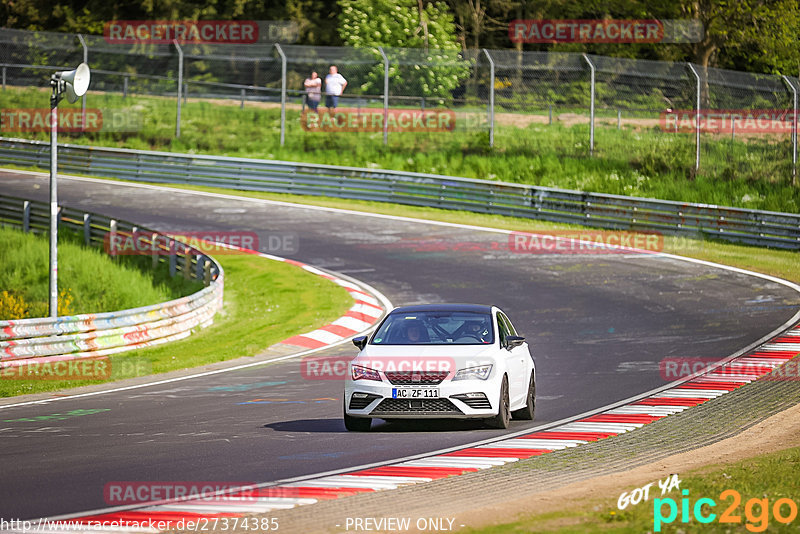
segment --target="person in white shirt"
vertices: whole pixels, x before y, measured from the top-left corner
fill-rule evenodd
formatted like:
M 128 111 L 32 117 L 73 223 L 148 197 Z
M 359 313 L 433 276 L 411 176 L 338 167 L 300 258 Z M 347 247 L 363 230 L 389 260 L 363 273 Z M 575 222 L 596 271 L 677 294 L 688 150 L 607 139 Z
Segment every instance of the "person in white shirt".
M 308 107 L 313 111 L 316 112 L 321 99 L 321 89 L 322 81 L 318 76 L 316 72 L 312 72 L 310 78 L 308 78 L 303 82 L 306 89 L 306 99 Z
M 346 80 L 342 75 L 338 73 L 338 69 L 335 65 L 331 65 L 329 74 L 325 77 L 326 107 L 329 109 L 335 109 L 337 106 L 339 97 L 343 92 L 347 84 Z

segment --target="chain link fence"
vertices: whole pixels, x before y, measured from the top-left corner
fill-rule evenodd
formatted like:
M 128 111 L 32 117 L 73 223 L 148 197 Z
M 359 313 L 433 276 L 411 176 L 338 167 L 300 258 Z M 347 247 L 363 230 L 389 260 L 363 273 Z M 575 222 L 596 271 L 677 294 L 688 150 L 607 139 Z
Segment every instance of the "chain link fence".
M 546 148 L 567 157 L 595 157 L 632 166 L 644 175 L 682 168 L 690 179 L 707 167 L 731 179 L 745 172 L 768 181 L 797 180 L 797 78 L 723 70 L 690 64 L 607 57 L 573 53 L 478 50 L 457 51 L 390 48 L 355 48 L 268 44 L 109 44 L 103 37 L 0 29 L 0 64 L 3 87 L 47 87 L 53 70 L 71 70 L 85 58 L 93 71 L 89 100 L 103 94 L 152 95 L 176 99 L 176 136 L 180 136 L 180 124 L 192 118 L 180 110 L 189 98 L 255 102 L 274 113 L 275 132 L 280 131 L 281 144 L 307 147 L 315 129 L 351 132 L 356 143 L 363 136 L 401 147 L 421 141 L 435 148 L 434 137 L 458 140 L 467 148 L 480 145 L 534 152 Z M 333 64 L 348 82 L 334 112 L 328 109 L 324 89 L 318 113 L 309 110 L 304 81 L 314 70 L 323 80 Z

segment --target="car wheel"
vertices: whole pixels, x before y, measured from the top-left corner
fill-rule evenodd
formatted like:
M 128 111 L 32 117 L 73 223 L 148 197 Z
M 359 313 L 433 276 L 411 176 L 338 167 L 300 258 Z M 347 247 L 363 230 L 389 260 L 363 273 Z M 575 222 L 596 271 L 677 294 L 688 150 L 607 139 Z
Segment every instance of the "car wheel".
M 508 381 L 507 376 L 504 376 L 501 386 L 499 408 L 497 415 L 487 420 L 487 424 L 493 428 L 504 429 L 508 429 L 511 416 L 509 408 L 509 400 Z
M 346 412 L 345 409 L 343 415 L 345 427 L 348 431 L 366 432 L 370 430 L 371 426 L 371 418 L 361 418 L 349 416 Z
M 528 420 L 533 420 L 535 415 L 535 376 L 532 371 L 526 399 L 526 406 L 523 408 L 512 412 L 513 419 Z

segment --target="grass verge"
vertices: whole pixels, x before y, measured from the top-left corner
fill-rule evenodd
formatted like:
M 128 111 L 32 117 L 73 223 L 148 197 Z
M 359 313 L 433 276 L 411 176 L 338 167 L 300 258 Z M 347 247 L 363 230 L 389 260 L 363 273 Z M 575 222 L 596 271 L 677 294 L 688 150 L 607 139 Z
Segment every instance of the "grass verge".
M 123 116 L 137 119 L 127 132 L 115 131 L 60 134 L 60 141 L 70 143 L 333 164 L 468 177 L 608 193 L 789 212 L 800 211 L 800 188 L 791 186 L 791 147 L 788 135 L 741 136 L 735 140 L 726 135 L 703 134 L 700 173 L 694 173 L 694 137 L 690 134 L 664 132 L 655 119 L 640 119 L 619 129 L 597 120 L 594 156 L 589 156 L 589 126 L 585 122 L 573 123 L 566 113 L 563 120 L 550 125 L 532 120 L 534 114 L 497 113 L 494 149 L 489 147 L 486 126 L 469 126 L 466 112 L 458 110 L 455 131 L 390 133 L 388 145 L 384 145 L 382 132 L 308 132 L 301 127 L 300 107 L 288 106 L 284 147 L 280 143 L 280 110 L 274 105 L 251 103 L 239 109 L 228 103 L 189 100 L 182 108 L 181 138 L 175 138 L 176 103 L 170 98 L 120 95 L 90 92 L 86 107 L 122 111 Z M 6 109 L 46 107 L 46 94 L 38 89 L 8 88 L 4 95 Z M 4 135 L 46 140 L 48 132 L 8 132 Z M 62 102 L 64 110 L 78 107 Z M 484 117 L 484 111 L 468 115 Z
M 161 263 L 156 271 L 151 268 L 150 258 L 127 256 L 113 260 L 100 249 L 83 246 L 81 237 L 62 228 L 59 234 L 58 286 L 66 298 L 60 298 L 59 315 L 107 312 L 155 304 L 184 296 L 202 289 L 202 283 L 189 281 L 180 277 L 170 278 L 167 265 Z M 0 226 L 0 266 L 0 289 L 9 292 L 16 301 L 18 311 L 25 311 L 25 317 L 43 317 L 48 315 L 49 289 L 49 241 L 47 235 L 28 233 L 12 228 Z M 22 319 L 22 314 L 14 314 L 0 301 L 0 319 Z
M 269 346 L 295 334 L 312 330 L 341 316 L 352 304 L 352 299 L 344 289 L 323 278 L 306 272 L 293 265 L 248 255 L 230 255 L 219 258 L 225 272 L 224 309 L 216 315 L 213 326 L 197 330 L 189 338 L 163 345 L 125 353 L 110 357 L 111 377 L 107 380 L 32 380 L 0 379 L 0 397 L 52 391 L 134 377 L 168 372 L 257 354 Z
M 684 496 L 677 489 L 661 496 L 661 491 L 655 484 L 650 489 L 649 500 L 619 510 L 617 506 L 618 494 L 605 499 L 587 499 L 579 504 L 579 508 L 529 516 L 519 521 L 484 528 L 464 530 L 470 534 L 509 534 L 533 532 L 580 533 L 621 532 L 707 533 L 738 532 L 796 532 L 800 521 L 796 512 L 798 508 L 797 474 L 800 469 L 800 448 L 792 448 L 725 465 L 716 464 L 681 475 L 680 489 L 689 493 Z M 786 524 L 776 520 L 774 508 L 779 499 L 788 499 L 794 502 L 795 517 Z M 664 522 L 655 531 L 654 516 L 669 518 L 670 506 L 655 499 L 671 499 L 676 503 L 677 516 L 669 523 Z M 713 521 L 703 524 L 694 517 L 696 503 L 703 498 L 712 499 L 717 505 L 712 509 L 706 501 L 698 510 L 705 517 L 715 513 Z M 786 520 L 791 516 L 791 506 L 783 500 L 779 512 Z M 723 523 L 719 520 L 726 509 L 730 509 L 732 523 Z M 685 497 L 688 504 L 686 522 L 682 516 L 682 504 Z M 722 494 L 727 490 L 735 490 L 741 499 L 737 504 L 735 494 Z

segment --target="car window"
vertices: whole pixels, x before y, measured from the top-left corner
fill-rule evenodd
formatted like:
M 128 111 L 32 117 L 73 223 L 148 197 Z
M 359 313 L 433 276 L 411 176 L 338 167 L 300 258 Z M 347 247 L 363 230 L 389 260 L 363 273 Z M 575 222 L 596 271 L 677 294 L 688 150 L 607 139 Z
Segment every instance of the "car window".
M 491 315 L 487 313 L 442 310 L 407 313 L 391 313 L 381 324 L 372 338 L 371 344 L 378 345 L 449 345 L 453 344 L 466 345 L 488 345 L 494 343 L 494 334 L 492 326 Z
M 500 312 L 500 316 L 506 324 L 509 334 L 514 336 L 518 335 L 518 334 L 510 320 L 505 314 L 501 313 Z
M 503 319 L 502 314 L 498 312 L 497 317 L 498 328 L 500 341 L 501 346 L 505 346 L 506 342 L 505 340 L 508 335 L 510 335 L 509 329 L 506 323 Z

